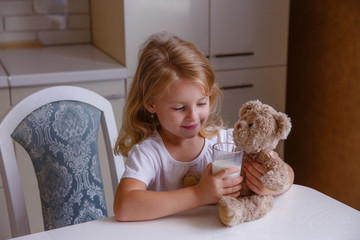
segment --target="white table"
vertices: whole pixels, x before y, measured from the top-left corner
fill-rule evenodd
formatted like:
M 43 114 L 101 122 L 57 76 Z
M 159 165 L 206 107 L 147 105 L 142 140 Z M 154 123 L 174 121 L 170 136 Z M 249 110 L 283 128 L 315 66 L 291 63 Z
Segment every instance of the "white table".
M 310 239 L 334 239 L 339 240 L 360 239 L 360 212 L 329 197 L 313 189 L 298 185 L 294 185 L 288 192 L 275 198 L 274 207 L 271 212 L 260 220 L 245 223 L 229 228 L 222 225 L 218 218 L 216 205 L 205 206 L 171 216 L 155 220 L 139 222 L 117 222 L 114 217 L 71 226 L 21 237 L 17 239 L 35 239 L 39 240 L 58 239 L 64 239 L 69 240 L 73 239 L 100 240 L 123 239 L 164 239 L 168 240 L 179 239 L 183 240 L 194 239 L 219 239 L 223 240 L 230 239 L 284 239 L 288 240 L 297 239 L 305 240 Z

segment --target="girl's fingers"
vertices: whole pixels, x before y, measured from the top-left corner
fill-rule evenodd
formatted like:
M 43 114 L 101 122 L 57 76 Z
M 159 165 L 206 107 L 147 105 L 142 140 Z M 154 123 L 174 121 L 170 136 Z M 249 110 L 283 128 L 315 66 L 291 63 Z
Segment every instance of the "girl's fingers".
M 246 181 L 246 183 L 249 188 L 254 192 L 259 195 L 261 195 L 261 189 L 257 186 L 259 185 L 256 185 L 249 180 L 247 176 Z
M 272 193 L 266 188 L 258 177 L 256 177 L 246 169 L 245 168 L 246 179 L 246 183 L 250 189 L 254 192 L 259 195 L 267 195 Z
M 265 171 L 262 165 L 256 162 L 251 162 L 250 165 L 259 172 L 263 175 L 265 174 Z
M 243 180 L 243 177 L 241 176 L 239 177 L 237 177 L 229 179 L 225 179 L 223 180 L 224 184 L 224 188 L 231 187 L 235 185 L 239 185 Z
M 237 192 L 230 194 L 224 196 L 228 196 L 236 198 L 240 196 L 240 192 Z
M 212 163 L 209 163 L 206 167 L 203 173 L 203 174 L 207 175 L 211 175 L 212 173 Z
M 246 163 L 245 168 L 245 170 L 244 168 L 247 178 L 250 173 L 253 177 L 259 179 L 263 176 L 265 172 L 263 168 L 260 164 L 254 162 L 252 163 Z
M 240 189 L 241 191 L 242 185 L 240 184 L 237 185 L 232 187 L 226 188 L 224 188 L 224 193 L 222 194 L 226 196 L 230 195 L 237 194 L 235 195 L 240 194 Z
M 262 176 L 258 171 L 251 168 L 246 167 L 244 170 L 246 175 L 246 182 L 250 188 L 251 189 L 253 190 L 251 186 L 256 186 L 257 189 L 261 190 L 262 184 L 262 182 L 260 180 L 261 176 Z M 249 183 L 251 184 L 248 184 Z

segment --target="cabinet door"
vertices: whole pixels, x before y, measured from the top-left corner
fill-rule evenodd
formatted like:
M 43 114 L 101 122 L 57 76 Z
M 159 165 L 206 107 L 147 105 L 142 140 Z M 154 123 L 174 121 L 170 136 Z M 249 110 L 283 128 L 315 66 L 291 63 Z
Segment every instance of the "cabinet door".
M 264 68 L 243 70 L 227 71 L 216 72 L 216 77 L 219 84 L 223 91 L 223 97 L 221 109 L 221 115 L 227 127 L 232 127 L 237 120 L 240 107 L 247 101 L 256 99 L 275 108 L 276 110 L 284 112 L 285 108 L 286 76 L 286 67 L 272 67 L 270 68 Z
M 7 88 L 1 88 L 0 86 L 0 120 L 4 116 L 9 109 L 10 107 L 10 98 L 9 89 Z
M 125 29 L 126 61 L 126 66 L 129 71 L 130 77 L 133 77 L 137 64 L 137 57 L 140 45 L 152 34 L 157 32 L 166 31 L 194 44 L 206 55 L 208 55 L 208 45 L 209 7 L 209 0 L 151 0 L 124 0 Z
M 267 66 L 286 65 L 287 55 L 288 22 L 289 14 L 289 0 L 210 0 L 210 48 L 211 62 L 216 70 L 223 69 L 246 68 L 250 67 Z
M 7 239 L 11 237 L 10 226 L 8 220 L 7 208 L 6 204 L 5 197 L 2 180 L 0 175 L 0 228 L 0 239 Z M 0 87 L 0 121 L 4 115 L 7 113 L 10 108 L 10 100 L 9 89 Z

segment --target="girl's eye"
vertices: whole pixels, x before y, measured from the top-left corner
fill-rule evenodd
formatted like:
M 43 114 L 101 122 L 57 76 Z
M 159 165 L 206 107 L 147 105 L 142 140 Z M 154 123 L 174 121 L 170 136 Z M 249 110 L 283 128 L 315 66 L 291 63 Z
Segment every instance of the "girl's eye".
M 199 105 L 197 106 L 203 106 L 207 104 L 207 102 L 202 102 L 197 104 Z
M 179 111 L 184 109 L 185 107 L 183 105 L 182 107 L 174 108 L 172 108 L 176 111 Z

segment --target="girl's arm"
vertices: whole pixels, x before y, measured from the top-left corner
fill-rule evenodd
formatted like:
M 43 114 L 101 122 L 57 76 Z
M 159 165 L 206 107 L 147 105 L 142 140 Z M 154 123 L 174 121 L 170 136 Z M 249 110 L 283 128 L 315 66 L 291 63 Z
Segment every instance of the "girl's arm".
M 211 175 L 211 164 L 209 164 L 205 170 L 198 184 L 194 186 L 171 191 L 161 192 L 150 191 L 146 190 L 146 185 L 142 182 L 138 180 L 130 178 L 122 179 L 115 194 L 114 207 L 115 218 L 119 221 L 133 221 L 146 220 L 158 218 L 200 206 L 217 202 L 223 196 L 227 195 L 237 197 L 241 188 L 242 177 L 230 179 L 223 179 L 228 175 L 239 170 L 235 168 L 230 168 L 219 171 L 216 175 Z
M 246 163 L 245 166 L 244 171 L 246 175 L 246 183 L 250 189 L 254 192 L 259 195 L 273 195 L 275 196 L 284 193 L 290 189 L 293 184 L 294 180 L 294 172 L 290 165 L 286 164 L 288 168 L 289 178 L 289 187 L 280 191 L 273 191 L 268 189 L 264 186 L 260 180 L 260 179 L 265 173 L 264 169 L 261 164 L 258 163 L 254 161 L 250 163 Z

